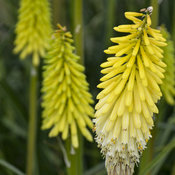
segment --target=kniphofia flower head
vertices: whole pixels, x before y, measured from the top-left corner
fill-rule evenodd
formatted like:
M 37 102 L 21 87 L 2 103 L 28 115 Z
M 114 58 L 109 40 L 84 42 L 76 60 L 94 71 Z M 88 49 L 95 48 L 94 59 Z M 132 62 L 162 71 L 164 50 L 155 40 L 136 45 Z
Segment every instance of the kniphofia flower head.
M 51 30 L 50 13 L 50 9 L 48 0 L 21 0 L 20 5 L 18 20 L 15 31 L 16 33 L 15 46 L 14 50 L 15 54 L 20 52 L 20 57 L 21 59 L 25 59 L 28 55 L 32 55 L 34 65 L 38 65 L 40 56 L 43 57 L 45 56 L 45 50 L 48 46 L 48 39 L 50 38 Z
M 163 48 L 164 54 L 163 60 L 166 64 L 168 66 L 165 68 L 166 72 L 165 73 L 165 77 L 163 81 L 163 84 L 161 85 L 161 89 L 166 100 L 170 105 L 174 105 L 175 103 L 175 98 L 174 100 L 175 94 L 175 65 L 174 48 L 174 44 L 172 40 L 171 39 L 170 35 L 166 29 L 165 27 L 161 26 L 161 31 L 163 35 L 167 40 L 167 46 Z
M 78 63 L 80 57 L 75 54 L 75 47 L 71 45 L 73 42 L 71 33 L 66 31 L 65 27 L 58 26 L 59 30 L 57 30 L 53 37 L 49 51 L 47 56 L 44 60 L 45 64 L 43 68 L 44 69 L 43 78 L 44 78 L 42 90 L 43 94 L 43 100 L 42 107 L 44 108 L 43 115 L 43 120 L 42 129 L 47 129 L 51 128 L 49 135 L 50 137 L 54 137 L 61 133 L 63 140 L 67 139 L 70 134 L 71 138 L 73 147 L 77 148 L 79 143 L 77 133 L 78 128 L 88 141 L 92 141 L 92 137 L 87 127 L 88 125 L 91 129 L 93 126 L 92 122 L 89 117 L 89 116 L 93 117 L 93 109 L 90 105 L 93 101 L 91 95 L 88 91 L 89 90 L 87 81 L 85 76 L 83 72 L 84 71 L 84 67 Z
M 114 54 L 114 56 L 108 58 L 106 62 L 100 65 L 104 69 L 101 71 L 104 75 L 101 79 L 102 83 L 98 84 L 98 88 L 104 89 L 98 94 L 97 98 L 99 101 L 96 106 L 95 120 L 94 120 L 96 132 L 96 141 L 106 159 L 106 167 L 109 175 L 115 175 L 129 175 L 133 174 L 135 164 L 139 163 L 139 159 L 143 151 L 146 147 L 147 142 L 151 136 L 150 130 L 151 130 L 154 124 L 153 119 L 153 114 L 158 113 L 158 109 L 156 103 L 162 95 L 159 85 L 164 77 L 164 70 L 165 64 L 162 60 L 163 56 L 163 51 L 160 47 L 166 45 L 165 40 L 162 36 L 159 30 L 151 28 L 151 20 L 150 15 L 152 11 L 152 6 L 140 13 L 132 12 L 126 12 L 124 16 L 135 24 L 121 25 L 113 29 L 119 32 L 128 33 L 128 35 L 120 37 L 111 38 L 111 41 L 117 44 L 108 48 L 105 53 L 110 54 Z

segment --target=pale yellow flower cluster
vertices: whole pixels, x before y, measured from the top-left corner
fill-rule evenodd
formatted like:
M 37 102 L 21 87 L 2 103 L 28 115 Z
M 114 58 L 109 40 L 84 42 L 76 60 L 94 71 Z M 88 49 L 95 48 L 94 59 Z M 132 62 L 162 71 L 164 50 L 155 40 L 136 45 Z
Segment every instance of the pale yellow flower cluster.
M 98 84 L 98 88 L 104 89 L 98 94 L 97 98 L 99 101 L 96 106 L 95 121 L 94 119 L 96 134 L 96 141 L 106 159 L 106 166 L 108 174 L 115 175 L 125 174 L 130 175 L 134 173 L 134 165 L 138 163 L 141 153 L 146 147 L 147 142 L 151 136 L 150 130 L 154 126 L 153 115 L 155 113 L 159 113 L 156 104 L 162 95 L 159 85 L 162 83 L 162 77 L 163 79 L 166 65 L 162 60 L 163 56 L 163 51 L 160 47 L 167 45 L 159 30 L 151 28 L 151 22 L 150 15 L 152 8 L 150 7 L 142 13 L 130 12 L 125 13 L 126 18 L 132 21 L 135 24 L 123 25 L 114 28 L 115 31 L 129 33 L 128 35 L 120 37 L 111 38 L 111 41 L 117 44 L 108 48 L 105 53 L 110 54 L 114 54 L 114 56 L 108 58 L 106 62 L 100 65 L 103 69 L 101 73 L 105 74 L 101 79 L 102 83 Z
M 18 21 L 15 32 L 16 32 L 15 48 L 13 52 L 18 53 L 20 52 L 20 57 L 21 59 L 25 59 L 28 55 L 32 54 L 33 60 L 34 65 L 38 65 L 40 60 L 39 61 L 40 56 L 43 57 L 45 56 L 45 49 L 48 48 L 48 39 L 50 38 L 51 30 L 52 32 L 51 26 L 50 13 L 50 9 L 48 0 L 21 0 L 19 12 Z
M 164 54 L 163 62 L 164 61 L 166 63 L 167 67 L 165 68 L 166 72 L 165 73 L 165 79 L 163 80 L 163 84 L 161 85 L 161 89 L 166 100 L 170 105 L 174 105 L 175 103 L 175 70 L 175 65 L 174 48 L 174 44 L 172 40 L 170 39 L 170 35 L 166 29 L 166 28 L 162 26 L 161 29 L 161 31 L 163 35 L 167 40 L 167 46 L 163 48 Z
M 62 139 L 64 140 L 71 136 L 72 143 L 73 147 L 77 148 L 79 144 L 78 139 L 78 128 L 88 141 L 92 141 L 92 137 L 89 131 L 86 127 L 89 126 L 91 129 L 93 126 L 92 122 L 88 116 L 94 117 L 94 113 L 93 108 L 89 105 L 93 102 L 91 94 L 87 91 L 89 90 L 87 81 L 85 76 L 83 72 L 84 71 L 84 67 L 78 63 L 80 57 L 75 54 L 75 47 L 72 46 L 72 35 L 68 32 L 65 31 L 65 28 L 58 25 L 59 28 L 54 35 L 52 43 L 50 48 L 48 52 L 48 56 L 44 60 L 45 64 L 43 68 L 44 68 L 43 77 L 44 78 L 42 90 L 43 94 L 43 100 L 42 107 L 44 108 L 43 115 L 43 120 L 42 129 L 47 129 L 51 128 L 49 135 L 50 137 L 54 137 L 61 133 L 62 133 Z

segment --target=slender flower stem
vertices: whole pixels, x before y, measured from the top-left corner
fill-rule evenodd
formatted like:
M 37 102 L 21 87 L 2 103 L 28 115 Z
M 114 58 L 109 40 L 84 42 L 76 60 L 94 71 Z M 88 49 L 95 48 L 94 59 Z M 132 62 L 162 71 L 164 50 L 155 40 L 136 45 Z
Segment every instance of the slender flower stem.
M 113 32 L 114 22 L 114 18 L 116 21 L 116 17 L 114 13 L 116 8 L 117 0 L 110 0 L 109 2 L 108 0 L 107 9 L 107 13 L 106 28 L 106 34 L 105 45 L 105 49 L 107 45 L 108 46 L 110 42 L 109 38 L 110 38 Z
M 71 146 L 71 138 L 69 137 L 66 141 L 66 148 L 68 159 L 70 163 L 70 167 L 67 167 L 67 174 L 70 175 L 77 174 L 77 169 L 76 164 L 77 160 L 76 162 L 76 156 L 74 150 L 72 151 L 73 148 Z
M 66 19 L 65 14 L 65 9 L 64 11 L 65 7 L 63 6 L 65 6 L 64 2 L 66 1 L 63 0 L 53 0 L 52 7 L 53 5 L 53 20 L 54 28 L 59 22 L 61 25 L 65 25 L 65 17 Z
M 73 9 L 74 16 L 73 19 L 73 24 L 74 32 L 75 44 L 77 52 L 77 53 L 80 57 L 80 63 L 83 64 L 84 64 L 84 49 L 83 34 L 84 36 L 83 29 L 83 0 L 74 0 Z M 76 151 L 76 157 L 77 175 L 82 175 L 83 173 L 83 138 L 79 130 L 78 132 L 79 146 L 77 150 Z
M 84 51 L 83 34 L 83 1 L 81 0 L 74 0 L 73 5 L 73 31 L 75 43 L 76 48 L 77 52 L 77 53 L 80 57 L 80 63 L 84 64 Z
M 30 75 L 30 89 L 29 106 L 29 122 L 28 135 L 27 152 L 27 163 L 26 174 L 29 175 L 34 175 L 35 173 L 35 161 L 36 145 L 36 141 L 37 123 L 37 82 L 38 78 L 37 67 L 36 67 L 32 65 Z
M 78 133 L 79 141 L 79 145 L 78 149 L 74 149 L 71 145 L 71 140 L 70 138 L 66 140 L 66 145 L 67 155 L 70 162 L 70 167 L 67 167 L 67 171 L 68 175 L 82 175 L 83 173 L 83 156 L 82 158 L 83 150 L 83 140 L 80 132 Z
M 83 137 L 80 132 L 79 130 L 78 134 L 79 140 L 79 147 L 77 151 L 77 164 L 78 168 L 77 166 L 78 172 L 77 174 L 80 175 L 84 174 L 83 173 Z
M 152 27 L 155 28 L 157 27 L 158 23 L 159 9 L 159 7 L 158 0 L 151 0 L 151 4 L 153 7 L 152 20 Z
M 83 1 L 81 0 L 74 0 L 73 3 L 73 31 L 75 43 L 77 53 L 80 57 L 80 63 L 83 64 L 84 64 L 84 54 L 83 33 Z M 71 154 L 71 150 L 70 146 L 71 144 L 70 140 L 68 141 L 67 142 L 67 151 L 69 160 L 71 164 L 70 168 L 67 168 L 68 175 L 82 175 L 83 173 L 83 138 L 79 130 L 78 132 L 79 145 L 78 149 L 75 149 L 75 155 Z

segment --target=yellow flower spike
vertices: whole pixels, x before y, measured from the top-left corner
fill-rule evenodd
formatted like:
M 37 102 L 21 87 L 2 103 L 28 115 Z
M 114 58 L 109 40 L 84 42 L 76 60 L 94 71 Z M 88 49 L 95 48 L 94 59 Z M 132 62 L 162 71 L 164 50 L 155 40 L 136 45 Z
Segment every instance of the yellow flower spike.
M 48 40 L 50 37 L 51 31 L 52 31 L 51 27 L 50 16 L 50 7 L 48 0 L 21 0 L 18 18 L 18 22 L 15 29 L 16 37 L 14 44 L 15 44 L 14 52 L 17 53 L 21 52 L 20 53 L 20 57 L 21 59 L 25 59 L 28 55 L 32 55 L 33 60 L 33 64 L 37 66 L 38 65 L 40 61 L 40 57 L 44 57 L 46 48 L 48 48 Z
M 165 77 L 162 84 L 161 85 L 161 89 L 166 100 L 170 105 L 174 105 L 175 103 L 175 70 L 175 65 L 174 48 L 173 42 L 170 38 L 170 35 L 166 29 L 166 28 L 162 26 L 161 29 L 161 31 L 163 35 L 167 40 L 167 46 L 163 48 L 164 53 L 164 57 L 163 60 L 167 66 L 165 69 L 166 70 L 165 75 Z
M 126 174 L 132 175 L 134 171 L 134 166 L 139 163 L 140 156 L 146 147 L 146 144 L 151 136 L 150 130 L 151 130 L 154 124 L 153 119 L 153 114 L 158 112 L 156 105 L 161 96 L 160 85 L 164 76 L 164 69 L 166 66 L 162 60 L 163 50 L 159 48 L 166 45 L 165 40 L 159 30 L 152 29 L 150 26 L 151 24 L 151 20 L 150 16 L 152 12 L 152 7 L 150 7 L 139 13 L 133 12 L 126 12 L 125 15 L 127 19 L 132 20 L 134 24 L 126 25 L 121 25 L 114 28 L 115 31 L 130 33 L 125 36 L 111 38 L 112 42 L 117 43 L 117 45 L 112 46 L 105 50 L 105 53 L 110 54 L 114 54 L 114 56 L 108 58 L 106 62 L 100 65 L 103 69 L 101 72 L 105 75 L 100 79 L 101 83 L 97 87 L 103 90 L 98 94 L 97 98 L 99 101 L 96 106 L 96 112 L 94 121 L 96 130 L 96 141 L 106 159 L 106 167 L 109 175 L 115 175 Z
M 48 53 L 44 60 L 45 65 L 43 67 L 43 82 L 42 87 L 43 99 L 42 106 L 44 109 L 42 114 L 43 118 L 42 129 L 51 129 L 49 136 L 54 137 L 61 133 L 64 140 L 71 137 L 73 147 L 77 148 L 79 144 L 77 132 L 78 128 L 87 140 L 92 141 L 92 137 L 89 131 L 86 127 L 93 128 L 93 124 L 89 117 L 93 117 L 94 113 L 93 109 L 90 105 L 93 101 L 91 96 L 88 90 L 88 83 L 86 82 L 86 78 L 83 73 L 84 67 L 78 63 L 79 57 L 74 53 L 76 48 L 72 46 L 73 41 L 72 36 L 69 32 L 66 32 L 66 28 L 58 25 L 58 29 L 55 33 L 52 38 L 51 45 L 48 51 Z

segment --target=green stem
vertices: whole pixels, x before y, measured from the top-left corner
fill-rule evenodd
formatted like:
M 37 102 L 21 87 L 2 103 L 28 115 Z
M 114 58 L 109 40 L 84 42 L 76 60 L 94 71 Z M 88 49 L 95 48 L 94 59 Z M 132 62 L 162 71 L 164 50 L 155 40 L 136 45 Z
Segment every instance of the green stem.
M 72 2 L 73 8 L 73 32 L 75 43 L 77 53 L 80 57 L 80 63 L 83 64 L 84 62 L 84 53 L 83 34 L 83 1 L 81 0 L 75 0 Z M 83 173 L 83 138 L 80 132 L 81 131 L 78 131 L 78 135 L 79 145 L 78 149 L 75 149 L 75 154 L 71 154 L 71 140 L 67 141 L 68 143 L 66 144 L 68 157 L 70 162 L 70 168 L 67 168 L 68 175 L 82 175 Z
M 80 132 L 78 133 L 79 143 L 79 147 L 77 149 L 73 148 L 72 149 L 71 138 L 68 138 L 66 141 L 66 147 L 68 159 L 70 163 L 70 167 L 67 167 L 67 171 L 68 175 L 82 175 L 83 173 L 83 155 L 82 157 L 83 153 L 83 140 Z
M 77 53 L 80 57 L 80 63 L 84 64 L 84 51 L 83 34 L 83 1 L 81 0 L 74 0 L 73 3 L 73 31 L 75 43 L 76 48 L 77 52 Z
M 152 27 L 155 28 L 157 27 L 158 23 L 159 9 L 158 0 L 151 0 L 151 4 L 153 7 L 152 20 Z
M 36 145 L 36 141 L 37 123 L 37 82 L 38 78 L 37 67 L 33 66 L 31 67 L 30 82 L 30 89 L 29 106 L 29 122 L 28 135 L 27 152 L 27 163 L 26 174 L 29 175 L 34 175 L 35 173 L 35 161 Z
M 67 174 L 70 175 L 77 174 L 77 170 L 76 163 L 77 159 L 76 161 L 76 156 L 74 151 L 71 150 L 74 149 L 70 146 L 72 146 L 71 142 L 71 138 L 69 137 L 66 141 L 66 148 L 68 159 L 70 163 L 70 167 L 67 167 Z
M 78 172 L 78 174 L 76 175 L 82 175 L 83 173 L 83 137 L 80 132 L 79 130 L 78 134 L 79 142 L 79 148 L 78 148 L 76 153 L 77 155 L 77 165 L 78 167 L 77 166 Z
M 64 11 L 65 7 L 63 6 L 65 6 L 64 2 L 66 1 L 62 0 L 53 0 L 52 7 L 53 5 L 53 20 L 54 28 L 59 22 L 61 25 L 65 25 L 65 9 Z
M 106 33 L 105 46 L 106 49 L 106 46 L 109 46 L 110 40 L 109 38 L 111 37 L 113 32 L 114 22 L 116 19 L 115 11 L 116 7 L 117 0 L 110 0 L 109 2 L 108 0 L 107 11 L 106 26 Z

